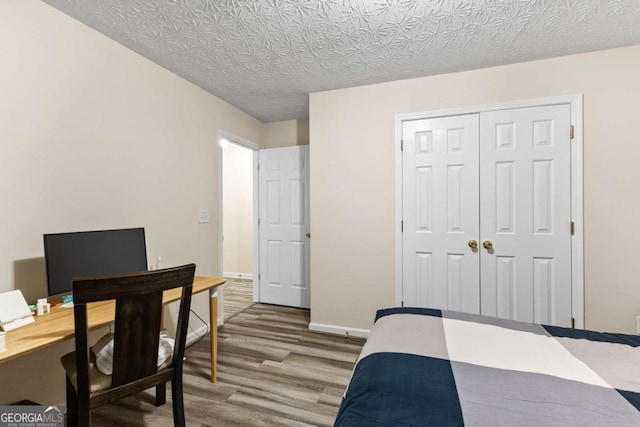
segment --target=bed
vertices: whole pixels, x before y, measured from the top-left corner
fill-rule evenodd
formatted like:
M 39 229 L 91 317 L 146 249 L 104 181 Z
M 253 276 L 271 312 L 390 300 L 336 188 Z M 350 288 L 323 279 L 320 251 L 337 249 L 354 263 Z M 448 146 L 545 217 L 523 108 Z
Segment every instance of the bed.
M 378 311 L 366 343 L 357 362 L 336 418 L 335 426 L 591 426 L 640 426 L 640 336 L 596 332 L 512 321 L 450 311 L 419 308 L 393 308 Z

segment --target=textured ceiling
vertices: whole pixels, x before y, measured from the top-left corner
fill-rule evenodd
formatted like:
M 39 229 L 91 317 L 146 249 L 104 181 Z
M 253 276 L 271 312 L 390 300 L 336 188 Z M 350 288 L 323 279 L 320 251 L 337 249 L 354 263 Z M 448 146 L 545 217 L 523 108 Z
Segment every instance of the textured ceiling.
M 308 94 L 319 91 L 478 68 L 636 44 L 640 44 L 640 0 L 300 0 L 43 0 L 51 5 L 265 122 L 308 117 Z

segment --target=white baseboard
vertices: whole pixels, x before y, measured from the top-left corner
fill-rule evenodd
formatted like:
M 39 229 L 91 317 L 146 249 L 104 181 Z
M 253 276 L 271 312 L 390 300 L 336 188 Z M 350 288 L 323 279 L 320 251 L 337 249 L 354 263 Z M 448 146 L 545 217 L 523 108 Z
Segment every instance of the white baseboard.
M 204 335 L 208 333 L 208 325 L 203 325 L 199 327 L 199 328 L 188 333 L 186 340 L 186 346 L 188 346 L 199 339 Z M 218 319 L 218 327 L 223 325 L 223 321 L 222 319 Z
M 309 329 L 310 331 L 327 333 L 335 335 L 348 336 L 354 337 L 367 338 L 370 330 L 365 329 L 361 329 L 342 326 L 320 324 L 316 323 L 309 323 Z
M 208 329 L 208 325 L 203 325 L 197 329 L 193 331 L 188 333 L 186 340 L 186 346 L 188 346 L 199 339 L 206 334 Z
M 249 273 L 226 272 L 225 272 L 223 272 L 223 277 L 228 278 L 245 279 L 252 280 L 253 278 L 253 274 Z

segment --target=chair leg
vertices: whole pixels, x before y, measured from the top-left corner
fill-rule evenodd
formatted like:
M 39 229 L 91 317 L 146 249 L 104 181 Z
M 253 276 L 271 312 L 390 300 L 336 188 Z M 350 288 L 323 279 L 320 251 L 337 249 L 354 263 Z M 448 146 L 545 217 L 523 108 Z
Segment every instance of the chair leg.
M 66 397 L 67 411 L 66 415 L 67 419 L 66 426 L 78 426 L 78 405 L 76 393 L 74 388 L 68 376 L 66 376 Z
M 73 385 L 68 376 L 66 378 L 66 391 L 67 413 L 67 420 L 66 425 L 70 427 L 89 427 L 90 423 L 89 396 L 78 396 L 78 395 Z
M 91 423 L 90 403 L 90 399 L 89 395 L 83 395 L 82 393 L 78 393 L 77 400 L 77 427 L 90 427 Z
M 155 406 L 160 406 L 165 404 L 166 402 L 166 383 L 163 383 L 163 384 L 156 386 L 156 393 Z
M 173 409 L 174 427 L 185 427 L 185 416 L 184 412 L 183 391 L 183 385 L 181 376 L 174 375 L 172 382 L 172 397 Z

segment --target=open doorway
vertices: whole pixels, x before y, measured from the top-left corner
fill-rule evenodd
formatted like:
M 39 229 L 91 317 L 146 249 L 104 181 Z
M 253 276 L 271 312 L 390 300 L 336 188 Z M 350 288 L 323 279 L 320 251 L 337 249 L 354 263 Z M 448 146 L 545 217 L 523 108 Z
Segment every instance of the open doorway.
M 252 253 L 253 229 L 253 152 L 246 147 L 223 140 L 222 144 L 223 160 L 223 248 L 223 274 L 225 278 L 244 279 L 253 279 Z
M 261 146 L 226 133 L 219 136 L 220 180 L 220 202 L 219 207 L 220 228 L 219 263 L 222 276 L 226 278 L 227 282 L 224 288 L 223 307 L 223 316 L 226 321 L 254 303 L 254 273 L 257 269 L 254 264 L 257 233 L 256 224 L 256 160 L 257 152 Z
M 265 149 L 258 145 L 229 134 L 222 133 L 219 137 L 219 198 L 219 275 L 227 279 L 222 298 L 222 318 L 226 319 L 255 302 L 306 308 L 310 307 L 309 241 L 310 237 L 309 218 L 309 146 L 295 146 Z

